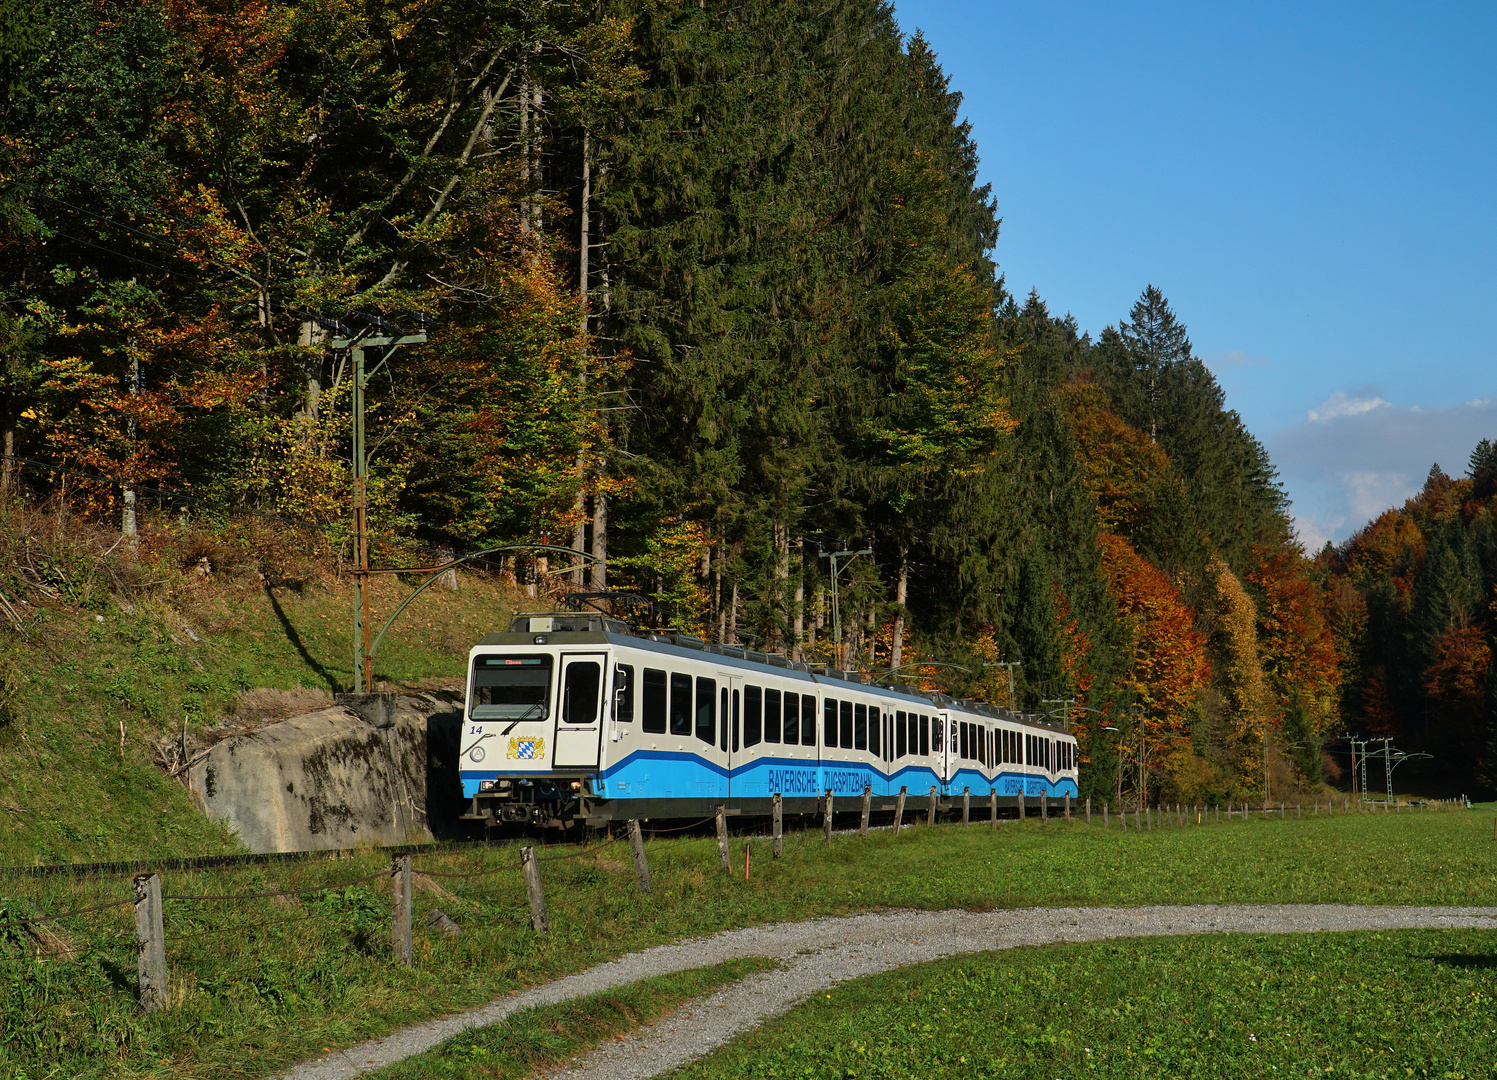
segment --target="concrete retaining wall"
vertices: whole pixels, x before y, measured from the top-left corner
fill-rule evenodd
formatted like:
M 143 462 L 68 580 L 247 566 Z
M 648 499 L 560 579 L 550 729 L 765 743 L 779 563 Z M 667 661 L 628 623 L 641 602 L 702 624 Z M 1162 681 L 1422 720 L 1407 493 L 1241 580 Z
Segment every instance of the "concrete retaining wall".
M 187 773 L 188 784 L 209 816 L 227 825 L 252 852 L 268 852 L 344 848 L 366 843 L 383 845 L 428 841 L 460 813 L 460 795 L 455 782 L 455 743 L 460 727 L 460 713 L 437 699 L 389 694 L 339 695 L 334 707 L 296 717 L 220 742 Z

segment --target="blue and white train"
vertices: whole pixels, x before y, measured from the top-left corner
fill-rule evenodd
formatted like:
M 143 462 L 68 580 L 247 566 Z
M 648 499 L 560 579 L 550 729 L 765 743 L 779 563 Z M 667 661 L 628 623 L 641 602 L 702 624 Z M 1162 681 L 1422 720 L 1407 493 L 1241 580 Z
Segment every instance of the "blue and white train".
M 864 682 L 856 673 L 816 670 L 780 657 L 673 635 L 632 631 L 625 623 L 596 614 L 518 615 L 508 633 L 488 634 L 471 650 L 459 771 L 470 818 L 495 823 L 565 824 L 700 816 L 721 804 L 740 814 L 768 813 L 777 794 L 785 813 L 815 813 L 820 795 L 861 796 L 870 784 L 877 809 L 893 809 L 892 798 L 905 789 L 910 809 L 928 808 L 932 788 L 941 809 L 965 795 L 980 805 L 994 796 L 1003 807 L 1077 795 L 1076 740 L 1059 725 L 975 703 Z

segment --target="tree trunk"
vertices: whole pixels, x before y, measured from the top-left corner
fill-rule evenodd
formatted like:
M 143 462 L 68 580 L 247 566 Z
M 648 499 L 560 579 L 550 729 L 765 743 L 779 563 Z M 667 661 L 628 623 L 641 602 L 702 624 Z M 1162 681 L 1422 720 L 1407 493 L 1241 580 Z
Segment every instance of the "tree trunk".
M 581 303 L 580 333 L 585 337 L 588 330 L 589 242 L 591 184 L 590 171 L 590 143 L 588 135 L 584 132 L 579 219 L 578 290 Z M 580 451 L 577 460 L 579 487 L 574 508 L 576 519 L 573 536 L 573 548 L 580 551 L 585 549 L 586 538 L 587 501 L 585 475 L 587 460 L 585 451 Z M 579 558 L 572 576 L 574 588 L 581 591 L 584 583 L 583 561 Z M 588 375 L 585 364 L 580 377 L 580 391 L 585 403 Z M 522 88 L 522 97 L 527 103 L 521 108 L 528 108 L 526 90 Z
M 582 303 L 581 331 L 586 334 L 589 324 L 588 302 L 590 282 L 590 204 L 592 191 L 591 184 L 591 150 L 590 135 L 584 131 L 582 155 L 581 191 L 579 213 L 579 250 L 578 271 L 579 293 Z
M 587 499 L 585 489 L 579 488 L 574 505 L 574 512 L 576 519 L 573 530 L 571 547 L 576 551 L 586 550 Z M 574 567 L 569 577 L 575 590 L 581 590 L 584 583 L 584 560 L 578 556 L 574 561 Z M 577 465 L 579 477 L 585 467 L 585 458 L 579 454 Z
M 787 601 L 789 569 L 789 543 L 788 526 L 782 523 L 776 522 L 773 527 L 773 540 L 775 547 L 774 583 L 775 593 L 775 613 L 780 616 L 775 623 L 775 637 L 779 640 L 775 643 L 785 645 L 788 655 L 790 643 L 785 641 L 789 621 L 784 610 Z
M 3 437 L 3 465 L 0 465 L 0 500 L 8 500 L 13 491 L 15 458 L 14 451 L 15 423 L 7 407 Z
M 805 580 L 804 569 L 805 561 L 804 542 L 802 539 L 800 554 L 800 565 L 798 569 L 794 596 L 792 658 L 800 662 L 804 662 L 805 606 Z
M 902 663 L 902 652 L 905 623 L 905 608 L 907 597 L 908 571 L 908 548 L 902 544 L 899 549 L 899 566 L 896 584 L 896 611 L 891 646 L 890 669 L 898 668 Z
M 591 589 L 596 592 L 606 591 L 607 583 L 608 498 L 600 486 L 593 496 L 593 521 L 592 552 L 594 559 L 591 569 Z
M 316 349 L 320 351 L 302 353 L 301 360 L 306 382 L 301 405 L 297 412 L 297 417 L 308 428 L 314 427 L 319 419 L 320 409 L 320 399 L 323 387 L 323 372 L 324 358 L 320 350 L 326 341 L 326 330 L 310 320 L 300 324 L 298 344 L 307 349 Z
M 734 643 L 738 642 L 737 617 L 738 613 L 739 593 L 738 581 L 732 582 L 730 603 L 728 610 L 728 640 Z

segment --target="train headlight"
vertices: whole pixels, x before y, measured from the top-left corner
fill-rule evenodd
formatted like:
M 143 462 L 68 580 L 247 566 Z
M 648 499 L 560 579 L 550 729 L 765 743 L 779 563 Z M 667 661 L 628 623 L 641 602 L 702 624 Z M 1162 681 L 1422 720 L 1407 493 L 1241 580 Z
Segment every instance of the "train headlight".
M 493 780 L 481 780 L 479 783 L 479 791 L 491 791 L 495 789 L 497 785 L 497 781 Z

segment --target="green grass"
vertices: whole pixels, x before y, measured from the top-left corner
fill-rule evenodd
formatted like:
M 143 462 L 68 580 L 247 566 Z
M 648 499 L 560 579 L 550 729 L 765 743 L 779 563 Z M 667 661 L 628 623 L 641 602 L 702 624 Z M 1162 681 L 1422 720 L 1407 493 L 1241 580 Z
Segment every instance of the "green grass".
M 238 850 L 234 839 L 192 807 L 185 787 L 169 779 L 151 758 L 157 740 L 207 729 L 232 712 L 241 691 L 254 687 L 344 690 L 350 685 L 350 592 L 341 586 L 270 589 L 261 583 L 212 581 L 178 589 L 171 602 L 144 599 L 126 609 L 105 603 L 102 610 L 39 606 L 28 641 L 9 640 L 8 647 L 20 650 L 0 721 L 0 866 L 220 853 Z M 427 590 L 382 644 L 375 678 L 402 686 L 461 677 L 467 651 L 482 634 L 507 623 L 512 600 L 507 590 L 480 576 L 463 576 L 461 591 Z M 376 614 L 390 611 L 410 586 L 383 579 L 373 587 Z
M 586 1052 L 605 1041 L 660 1019 L 684 1002 L 713 992 L 744 977 L 776 965 L 768 959 L 741 959 L 710 967 L 644 979 L 629 986 L 567 1002 L 525 1010 L 499 1024 L 458 1036 L 431 1052 L 369 1074 L 382 1080 L 472 1080 L 476 1075 L 488 1080 L 518 1080 L 539 1070 L 554 1067 Z
M 165 913 L 174 1007 L 166 1015 L 142 1016 L 132 998 L 135 958 L 129 910 L 125 907 L 58 924 L 75 946 L 89 951 L 76 960 L 36 960 L 0 942 L 0 1076 L 136 1077 L 263 1076 L 280 1066 L 590 966 L 632 949 L 738 926 L 885 907 L 986 909 L 1029 905 L 1335 901 L 1398 904 L 1485 904 L 1497 897 L 1497 853 L 1489 811 L 1354 815 L 1171 828 L 1143 834 L 1070 824 L 910 828 L 900 835 L 840 836 L 827 853 L 818 833 L 790 834 L 782 861 L 769 860 L 767 843 L 757 841 L 751 882 L 721 874 L 711 838 L 661 839 L 647 844 L 656 890 L 649 898 L 635 892 L 626 844 L 542 864 L 553 933 L 531 932 L 514 845 L 417 857 L 418 867 L 460 874 L 505 867 L 491 876 L 439 881 L 456 896 L 417 892 L 415 966 L 407 971 L 390 962 L 387 895 L 373 882 L 287 907 L 266 899 L 234 904 L 168 900 Z M 345 859 L 163 876 L 168 896 L 316 886 L 356 878 L 387 864 L 374 852 Z M 0 906 L 22 915 L 62 911 L 128 897 L 130 882 L 0 879 Z M 435 906 L 451 915 L 466 932 L 450 940 L 428 929 L 425 916 Z M 37 1060 L 57 1063 L 52 1073 L 32 1068 Z M 733 860 L 740 867 L 743 839 L 736 839 Z
M 1402 931 L 1167 938 L 1030 948 L 933 963 L 852 983 L 816 997 L 676 1074 L 677 1080 L 811 1080 L 865 1077 L 918 1080 L 946 1077 L 1031 1078 L 1070 1077 L 1241 1080 L 1252 1077 L 1491 1078 L 1497 1057 L 1497 943 L 1488 931 Z

